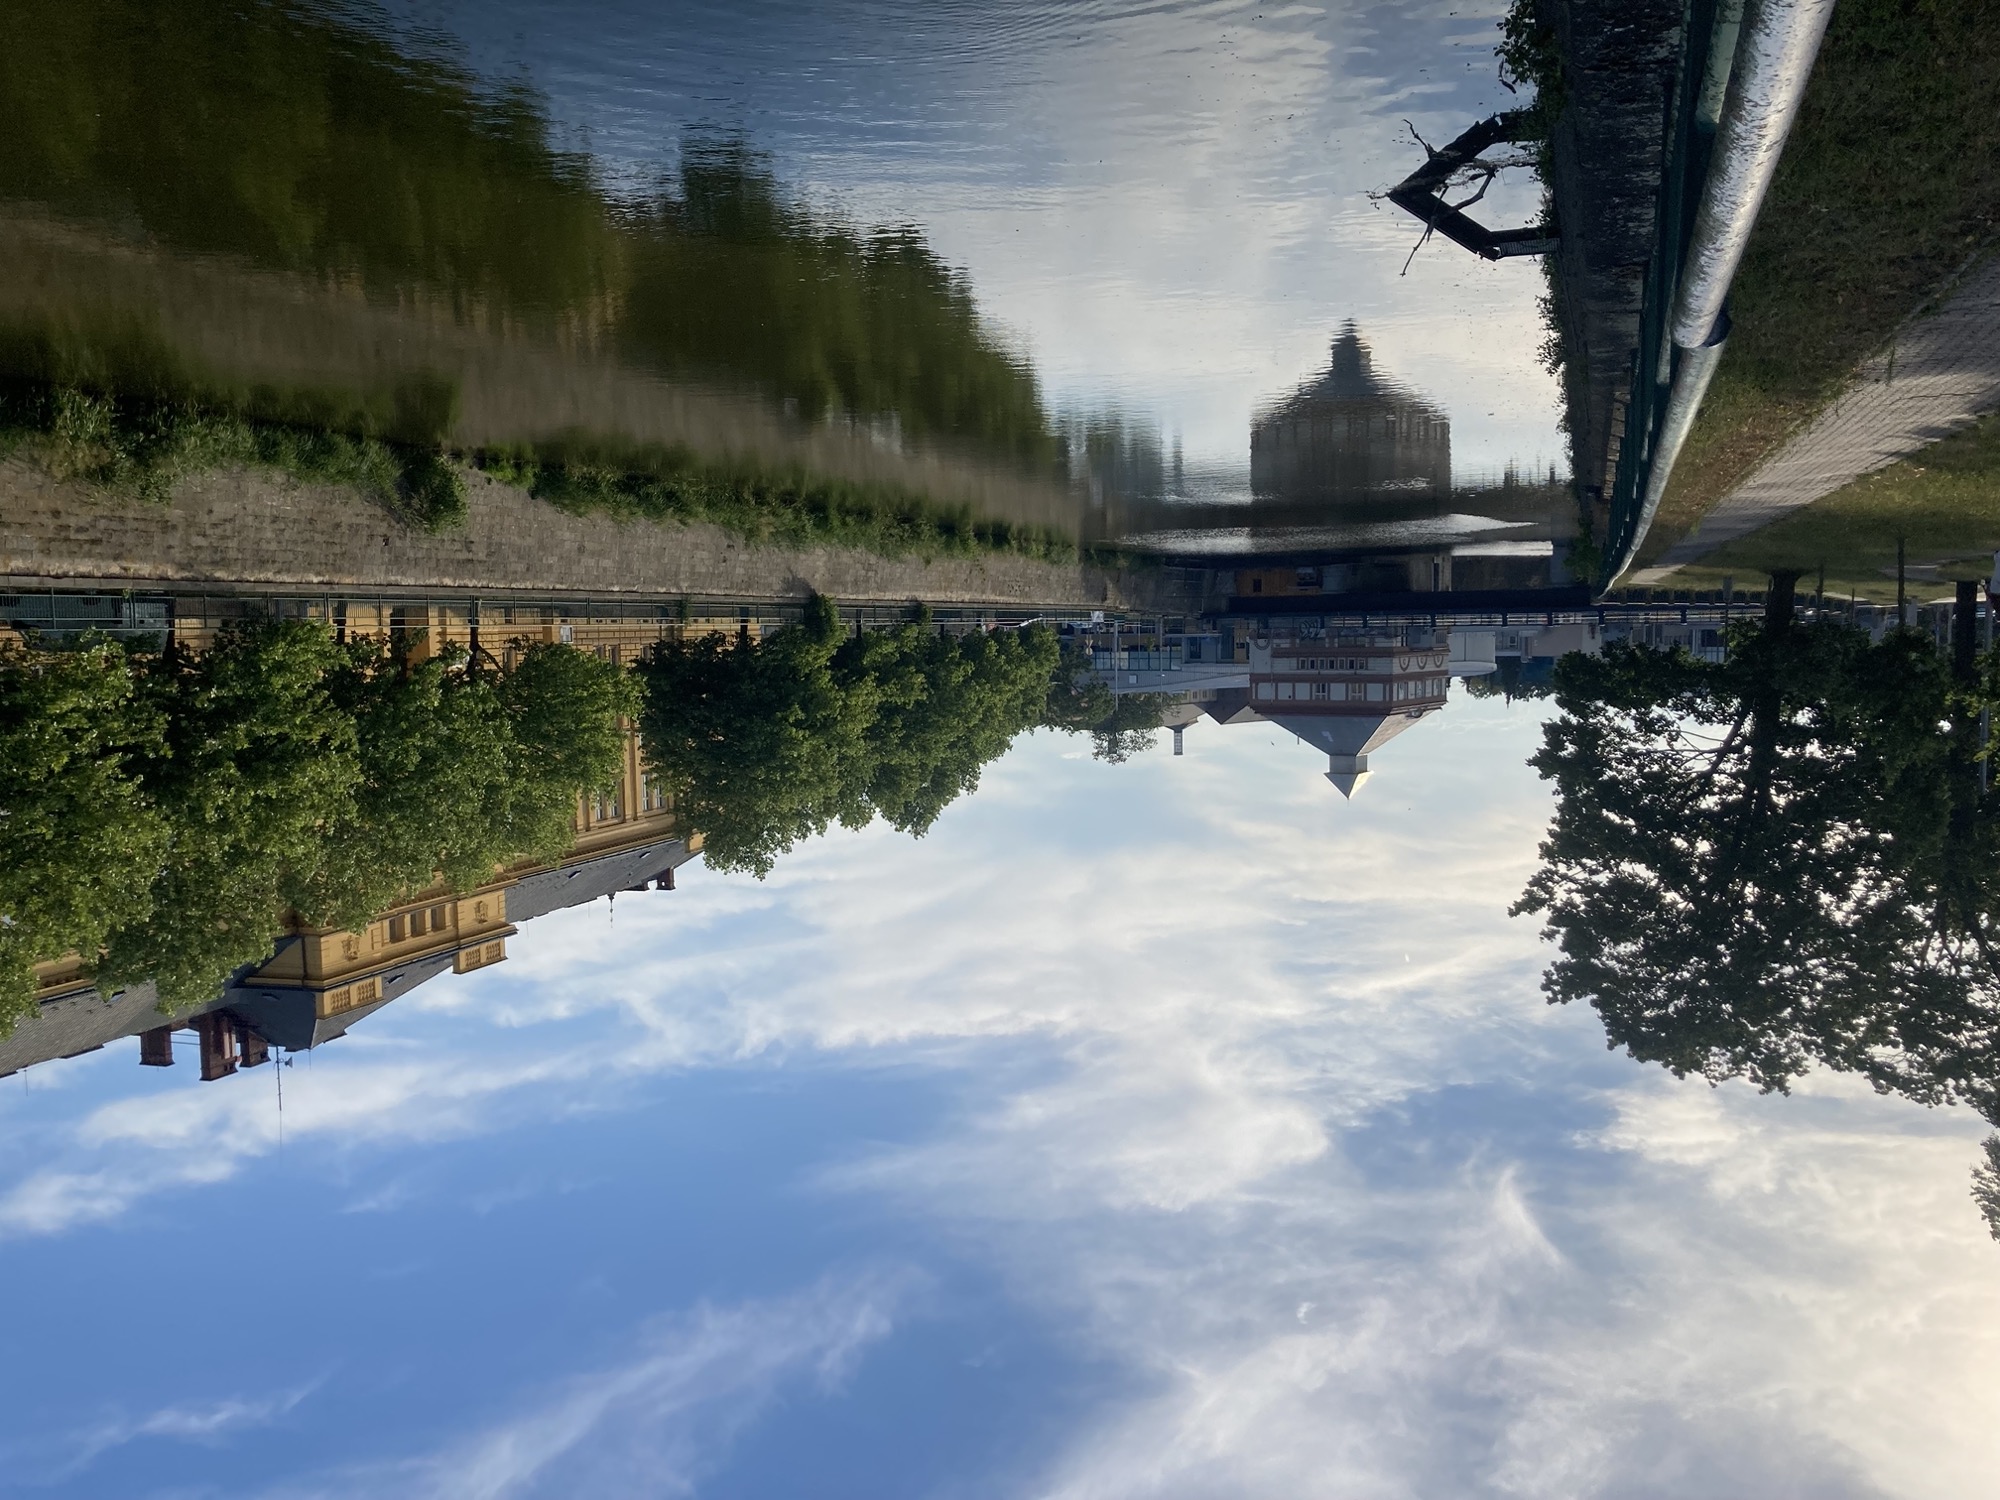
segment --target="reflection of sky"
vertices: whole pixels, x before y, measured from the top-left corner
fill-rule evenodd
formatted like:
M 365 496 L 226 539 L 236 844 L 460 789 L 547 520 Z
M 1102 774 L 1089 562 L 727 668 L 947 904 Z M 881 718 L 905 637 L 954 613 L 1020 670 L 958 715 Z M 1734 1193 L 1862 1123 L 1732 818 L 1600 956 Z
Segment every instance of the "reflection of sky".
M 493 74 L 531 76 L 566 127 L 622 180 L 647 179 L 671 158 L 684 128 L 743 134 L 808 201 L 864 224 L 917 224 L 944 259 L 968 271 L 981 307 L 1024 345 L 1058 404 L 1124 408 L 1181 435 L 1190 464 L 1246 466 L 1251 411 L 1324 367 L 1333 331 L 1352 317 L 1375 345 L 1379 365 L 1449 411 L 1460 476 L 1493 475 L 1511 458 L 1536 471 L 1562 458 L 1554 382 L 1537 367 L 1539 268 L 1532 260 L 1491 265 L 1437 240 L 1400 274 L 1418 228 L 1410 218 L 1365 196 L 1393 185 L 1421 160 L 1405 121 L 1436 145 L 1513 99 L 1495 81 L 1496 0 L 1338 0 L 1324 7 L 1223 3 L 1122 4 L 1062 0 L 685 3 L 667 9 L 631 0 L 535 1 L 408 0 L 405 13 L 463 38 L 475 64 Z M 1528 184 L 1489 196 L 1492 223 L 1528 222 L 1537 204 Z
M 1108 769 L 1048 735 L 1026 741 L 920 843 L 875 828 L 801 849 L 766 884 L 686 870 L 680 888 L 537 921 L 496 971 L 437 981 L 287 1073 L 281 1150 L 272 1068 L 213 1085 L 140 1069 L 126 1047 L 27 1073 L 0 1092 L 0 1260 L 11 1295 L 0 1400 L 0 1490 L 66 1495 L 501 1496 L 1708 1496 L 1972 1496 L 2000 1469 L 2000 1265 L 1965 1192 L 1977 1123 L 1818 1081 L 1788 1100 L 1676 1081 L 1607 1053 L 1592 1015 L 1541 1004 L 1534 933 L 1503 911 L 1528 871 L 1547 802 L 1524 761 L 1536 731 L 1526 710 L 1464 700 L 1397 740 L 1356 802 L 1340 800 L 1307 750 L 1268 728 L 1190 729 L 1187 753 Z

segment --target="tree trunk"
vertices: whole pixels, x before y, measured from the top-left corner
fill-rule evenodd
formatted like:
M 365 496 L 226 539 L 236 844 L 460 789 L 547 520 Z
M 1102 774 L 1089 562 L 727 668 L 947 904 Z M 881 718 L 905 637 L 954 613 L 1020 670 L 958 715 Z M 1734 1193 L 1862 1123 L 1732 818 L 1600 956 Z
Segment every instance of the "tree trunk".
M 1957 582 L 1954 602 L 1952 667 L 1954 676 L 1961 684 L 1970 682 L 1974 676 L 1976 653 L 1976 621 L 1979 584 L 1973 580 Z
M 1772 572 L 1765 602 L 1765 628 L 1774 633 L 1781 633 L 1789 629 L 1795 618 L 1796 584 L 1800 574 L 1798 570 Z

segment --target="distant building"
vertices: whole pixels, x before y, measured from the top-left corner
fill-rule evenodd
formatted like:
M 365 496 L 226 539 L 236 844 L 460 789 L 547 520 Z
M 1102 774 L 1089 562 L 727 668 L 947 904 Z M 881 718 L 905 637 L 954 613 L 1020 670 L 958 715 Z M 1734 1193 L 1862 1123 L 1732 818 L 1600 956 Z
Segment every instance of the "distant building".
M 1375 374 L 1370 350 L 1350 322 L 1334 340 L 1329 367 L 1323 374 L 1253 420 L 1251 436 L 1252 491 L 1256 498 L 1327 502 L 1369 499 L 1446 500 L 1451 494 L 1450 423 L 1441 409 Z

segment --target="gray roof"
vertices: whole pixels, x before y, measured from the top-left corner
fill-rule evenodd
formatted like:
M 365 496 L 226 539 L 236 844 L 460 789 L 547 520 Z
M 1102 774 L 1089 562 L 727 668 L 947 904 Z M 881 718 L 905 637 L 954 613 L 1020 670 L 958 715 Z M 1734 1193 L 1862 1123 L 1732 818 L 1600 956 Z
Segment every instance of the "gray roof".
M 224 990 L 221 1003 L 272 1044 L 290 1050 L 304 1050 L 343 1035 L 354 1023 L 452 967 L 454 954 L 448 950 L 397 966 L 382 975 L 380 999 L 327 1018 L 317 1017 L 314 990 L 280 986 L 232 985 Z
M 443 952 L 393 968 L 383 974 L 381 999 L 330 1018 L 316 1017 L 312 990 L 233 980 L 210 1002 L 167 1015 L 159 1011 L 156 987 L 149 981 L 108 997 L 91 988 L 43 1002 L 36 1016 L 23 1021 L 0 1044 L 0 1076 L 40 1063 L 93 1050 L 169 1023 L 182 1023 L 199 1014 L 225 1008 L 236 1014 L 268 1041 L 287 1050 L 303 1050 L 338 1037 L 363 1018 L 452 967 L 453 953 Z M 519 923 L 561 908 L 577 906 L 650 881 L 694 857 L 678 837 L 564 865 L 523 878 L 507 891 L 508 920 Z M 297 938 L 281 939 L 279 950 Z
M 0 1077 L 25 1067 L 86 1052 L 167 1023 L 170 1017 L 159 1012 L 156 987 L 149 981 L 107 997 L 92 988 L 43 1002 L 37 1015 L 18 1024 L 11 1035 L 0 1041 Z M 176 1013 L 174 1019 L 183 1019 L 221 1005 L 220 997 L 208 1005 Z
M 1396 737 L 1423 716 L 1423 710 L 1397 710 L 1385 715 L 1266 715 L 1268 719 L 1324 753 L 1345 757 L 1366 755 Z
M 582 905 L 649 881 L 694 858 L 681 839 L 668 839 L 605 856 L 564 865 L 525 877 L 507 892 L 507 914 L 509 921 L 524 922 L 558 909 Z

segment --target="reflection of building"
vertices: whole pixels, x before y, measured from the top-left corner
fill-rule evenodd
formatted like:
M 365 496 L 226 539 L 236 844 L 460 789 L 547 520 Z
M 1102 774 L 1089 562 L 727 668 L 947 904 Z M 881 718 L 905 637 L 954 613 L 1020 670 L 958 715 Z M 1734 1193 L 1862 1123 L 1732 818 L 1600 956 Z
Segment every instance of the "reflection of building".
M 1314 621 L 1233 620 L 1214 630 L 1167 632 L 1155 637 L 1128 637 L 1113 648 L 1100 639 L 1092 656 L 1099 678 L 1117 694 L 1165 694 L 1172 698 L 1158 722 L 1173 733 L 1174 754 L 1183 753 L 1185 731 L 1205 715 L 1224 725 L 1261 722 L 1277 725 L 1328 756 L 1328 778 L 1347 797 L 1368 778 L 1370 755 L 1446 703 L 1450 677 L 1480 676 L 1494 671 L 1494 632 L 1402 623 L 1352 628 Z
M 1335 339 L 1328 371 L 1284 402 L 1260 415 L 1253 423 L 1251 437 L 1252 490 L 1255 497 L 1325 501 L 1371 498 L 1444 499 L 1451 494 L 1450 421 L 1438 408 L 1377 376 L 1370 351 L 1350 322 Z
M 1209 712 L 1222 723 L 1242 722 L 1246 716 L 1276 724 L 1329 756 L 1327 778 L 1347 797 L 1369 777 L 1369 755 L 1446 702 L 1451 664 L 1449 629 L 1400 628 L 1387 630 L 1327 632 L 1316 636 L 1278 636 L 1250 643 L 1248 684 L 1232 702 L 1216 704 Z

